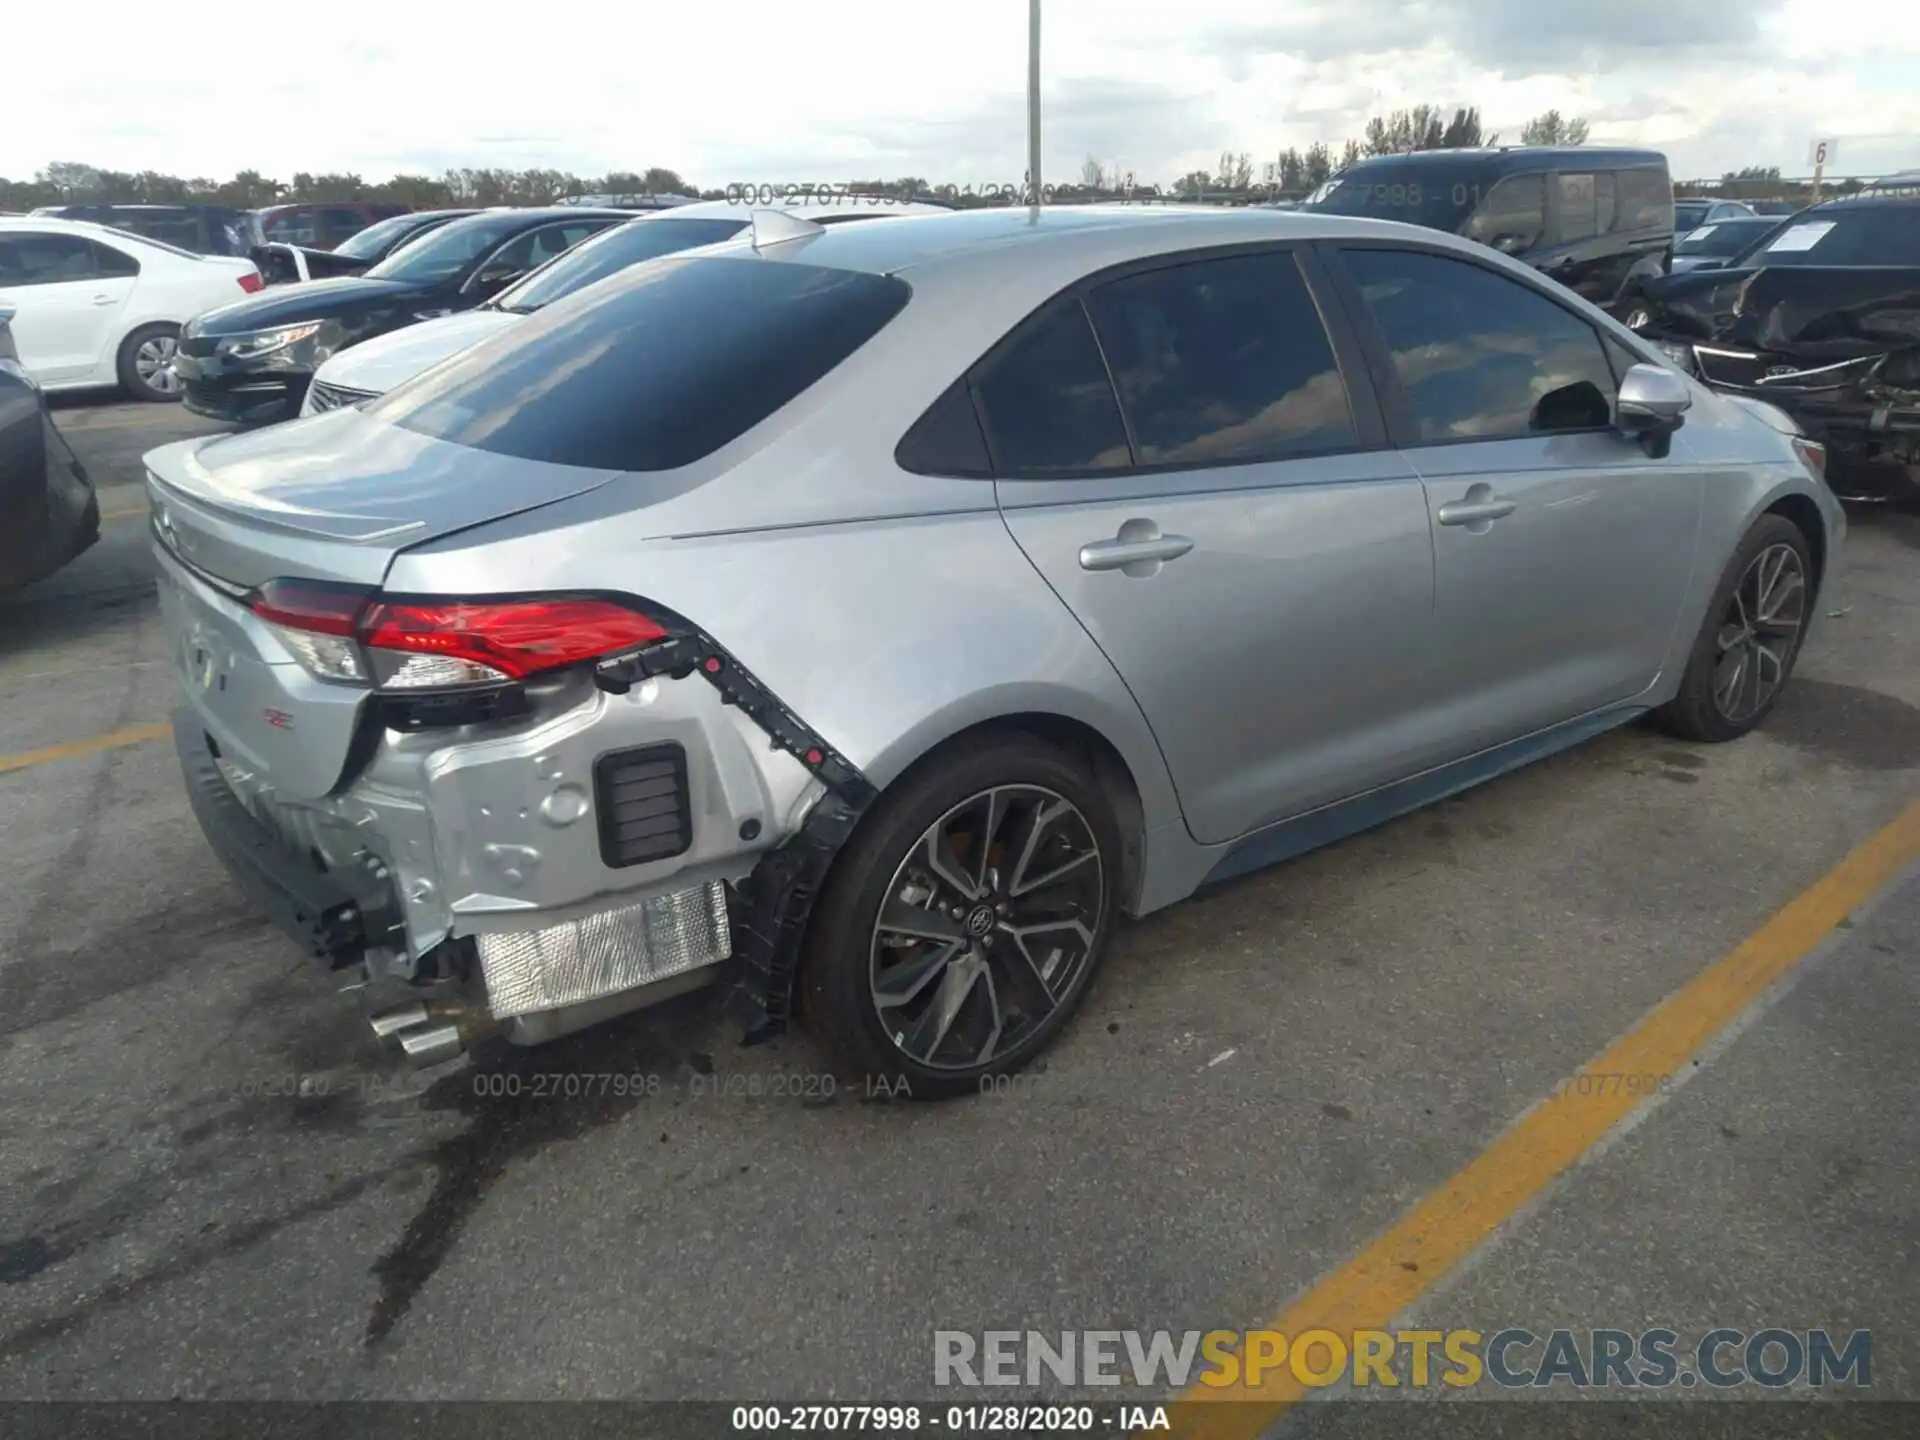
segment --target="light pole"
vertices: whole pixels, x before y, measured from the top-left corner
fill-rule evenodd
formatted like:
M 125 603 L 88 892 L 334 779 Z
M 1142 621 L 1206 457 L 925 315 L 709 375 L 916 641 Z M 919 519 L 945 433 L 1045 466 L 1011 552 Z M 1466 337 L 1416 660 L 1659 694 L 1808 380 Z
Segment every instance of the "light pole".
M 1041 157 L 1040 54 L 1041 0 L 1029 0 L 1028 115 L 1028 131 L 1030 204 L 1037 208 L 1042 200 Z

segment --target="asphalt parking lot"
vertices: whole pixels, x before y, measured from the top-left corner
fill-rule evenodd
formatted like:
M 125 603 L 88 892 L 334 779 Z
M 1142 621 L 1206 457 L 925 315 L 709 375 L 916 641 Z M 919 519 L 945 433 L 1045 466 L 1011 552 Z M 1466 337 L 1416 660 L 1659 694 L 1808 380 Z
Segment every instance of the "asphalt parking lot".
M 830 1104 L 726 1092 L 821 1064 L 800 1037 L 749 1051 L 701 996 L 540 1051 L 487 1057 L 497 1096 L 465 1069 L 421 1081 L 381 1054 L 356 1011 L 245 906 L 200 840 L 158 726 L 169 706 L 135 484 L 143 449 L 204 428 L 176 408 L 65 404 L 60 422 L 102 485 L 105 538 L 71 569 L 0 607 L 0 1139 L 0 1397 L 20 1399 L 931 1399 L 935 1330 L 1238 1329 L 1305 1314 L 1437 1329 L 1872 1329 L 1872 1394 L 1920 1401 L 1920 1047 L 1920 811 L 1920 516 L 1863 508 L 1795 680 L 1763 733 L 1730 747 L 1689 747 L 1635 726 L 1378 830 L 1156 915 L 1126 931 L 1081 1016 L 1041 1069 L 1007 1094 L 929 1108 L 841 1092 Z M 1521 1119 L 1632 1032 L 1672 1059 L 1660 1102 L 1607 1141 Z M 1411 1207 L 1464 1186 L 1453 1230 L 1425 1228 L 1392 1264 L 1376 1244 Z M 656 1075 L 657 1094 L 536 1095 L 538 1075 Z M 1337 1434 L 1355 1408 L 1304 1407 L 1288 1422 Z M 1248 1406 L 1221 1433 L 1256 1434 L 1275 1414 Z M 1729 956 L 1724 977 L 1647 1016 Z M 1559 1177 L 1540 1146 L 1579 1154 Z

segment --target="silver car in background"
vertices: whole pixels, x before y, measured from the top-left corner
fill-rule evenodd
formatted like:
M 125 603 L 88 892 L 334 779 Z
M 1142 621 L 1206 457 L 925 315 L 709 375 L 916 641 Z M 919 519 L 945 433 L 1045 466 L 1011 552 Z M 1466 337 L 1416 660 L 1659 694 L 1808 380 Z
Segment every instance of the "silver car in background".
M 1613 320 L 1527 268 L 1466 240 L 1386 222 L 1273 211 L 1100 208 L 970 212 L 795 232 L 773 218 L 737 242 L 645 263 L 526 319 L 381 400 L 251 435 L 180 442 L 147 456 L 180 759 L 202 828 L 240 882 L 325 964 L 371 977 L 376 1027 L 431 1064 L 492 1030 L 528 1044 L 717 980 L 756 1036 L 803 1016 L 844 1066 L 932 1096 L 966 1092 L 1042 1051 L 1084 996 L 1118 924 L 1644 716 L 1693 741 L 1733 740 L 1764 720 L 1786 681 L 1845 532 L 1817 447 L 1770 407 L 1715 396 Z

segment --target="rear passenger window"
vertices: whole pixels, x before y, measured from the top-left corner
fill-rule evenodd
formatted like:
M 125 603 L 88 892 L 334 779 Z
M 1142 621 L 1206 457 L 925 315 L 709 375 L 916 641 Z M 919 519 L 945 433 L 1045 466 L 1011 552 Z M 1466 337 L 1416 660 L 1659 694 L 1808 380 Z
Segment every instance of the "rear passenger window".
M 1593 238 L 1601 232 L 1597 219 L 1595 176 L 1591 173 L 1562 173 L 1555 176 L 1559 209 L 1559 240 L 1564 243 Z
M 1545 197 L 1545 178 L 1539 174 L 1509 176 L 1495 185 L 1478 207 L 1462 232 L 1467 237 L 1507 253 L 1515 253 L 1537 247 L 1544 233 L 1546 216 Z
M 24 286 L 82 281 L 96 278 L 95 246 L 83 237 L 62 233 L 15 232 L 0 232 L 0 285 Z
M 1468 262 L 1425 253 L 1388 250 L 1347 250 L 1342 254 L 1390 351 L 1391 363 L 1410 412 L 1416 443 L 1515 438 L 1538 434 L 1603 428 L 1611 423 L 1617 383 L 1596 331 L 1577 316 L 1526 285 Z
M 110 246 L 96 242 L 90 242 L 97 273 L 102 277 L 134 277 L 140 273 L 139 262 L 132 256 Z
M 1056 305 L 1026 324 L 1007 351 L 992 359 L 974 382 L 997 472 L 1009 476 L 1047 476 L 1124 469 L 1131 464 L 1131 451 L 1110 380 L 1083 305 L 1074 301 Z
M 1357 439 L 1347 395 L 1317 309 L 1290 253 L 1267 253 L 1189 263 L 1129 276 L 1098 287 L 1086 302 L 1142 465 L 1191 465 L 1268 460 L 1352 448 Z
M 1617 229 L 1623 231 L 1657 230 L 1674 224 L 1673 201 L 1670 183 L 1665 171 L 1655 168 L 1619 170 L 1616 177 L 1617 209 Z

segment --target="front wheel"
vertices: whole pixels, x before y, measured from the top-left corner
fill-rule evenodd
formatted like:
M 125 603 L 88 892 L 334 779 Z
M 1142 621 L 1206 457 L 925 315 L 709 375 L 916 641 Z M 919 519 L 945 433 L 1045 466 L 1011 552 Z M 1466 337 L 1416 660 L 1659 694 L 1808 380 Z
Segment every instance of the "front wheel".
M 121 385 L 134 399 L 152 402 L 178 401 L 185 387 L 173 367 L 178 347 L 179 328 L 173 325 L 155 324 L 140 327 L 126 337 L 117 354 L 117 372 Z
M 1076 755 L 1027 736 L 1006 735 L 938 756 L 885 793 L 837 862 L 814 916 L 802 969 L 802 1014 L 845 1067 L 915 1098 L 943 1098 L 970 1093 L 1028 1063 L 1052 1042 L 1084 996 L 1109 942 L 1118 903 L 1120 836 L 1110 805 L 1088 766 Z
M 1791 673 L 1812 611 L 1812 567 L 1808 541 L 1799 528 L 1781 515 L 1765 515 L 1749 530 L 1725 571 L 1693 649 L 1677 696 L 1653 713 L 1655 723 L 1678 738 L 1702 742 L 1723 742 L 1744 736 L 1762 722 L 1777 701 Z

